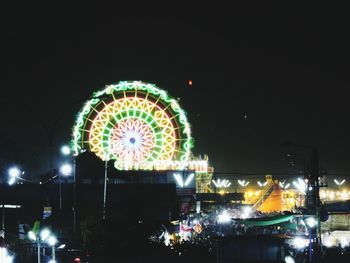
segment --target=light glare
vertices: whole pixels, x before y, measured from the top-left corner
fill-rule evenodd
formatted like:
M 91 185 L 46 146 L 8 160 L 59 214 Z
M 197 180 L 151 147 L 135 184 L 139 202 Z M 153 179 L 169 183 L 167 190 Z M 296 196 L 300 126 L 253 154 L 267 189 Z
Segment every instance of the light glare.
M 285 263 L 295 263 L 295 262 L 294 258 L 288 255 L 285 257 Z
M 312 228 L 316 226 L 317 222 L 315 218 L 313 217 L 309 217 L 305 219 L 305 222 L 308 227 Z
M 45 228 L 46 229 L 44 229 L 40 232 L 40 236 L 41 240 L 46 241 L 44 240 L 48 239 L 51 233 L 50 230 Z
M 8 171 L 10 177 L 12 178 L 16 178 L 20 176 L 21 172 L 19 168 L 15 167 L 11 167 Z
M 227 223 L 231 221 L 231 217 L 230 216 L 226 210 L 223 210 L 225 211 L 221 211 L 223 212 L 217 216 L 217 219 L 218 223 L 222 224 L 223 223 Z
M 60 172 L 61 170 L 62 175 L 67 176 L 71 175 L 73 170 L 72 165 L 67 163 L 68 164 L 63 164 L 61 167 Z
M 10 178 L 8 182 L 9 185 L 12 185 L 16 183 L 16 178 L 12 177 L 14 178 Z
M 65 145 L 64 144 L 61 148 L 61 153 L 66 156 L 71 154 L 71 151 L 69 146 Z
M 37 237 L 36 236 L 33 231 L 29 231 L 28 234 L 29 239 L 33 240 L 34 241 L 35 241 Z

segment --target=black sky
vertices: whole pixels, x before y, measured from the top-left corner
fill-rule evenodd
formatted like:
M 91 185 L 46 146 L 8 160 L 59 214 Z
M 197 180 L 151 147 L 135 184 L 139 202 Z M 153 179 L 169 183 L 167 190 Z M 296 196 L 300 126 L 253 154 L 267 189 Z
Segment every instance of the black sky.
M 288 171 L 289 167 L 283 159 L 284 149 L 279 145 L 286 141 L 312 145 L 319 148 L 322 166 L 330 173 L 350 175 L 349 153 L 350 141 L 349 111 L 348 100 L 350 48 L 349 19 L 345 6 L 294 3 L 290 5 L 278 3 L 273 4 L 236 1 L 232 6 L 220 6 L 214 2 L 207 4 L 193 4 L 142 5 L 133 2 L 128 5 L 110 5 L 82 3 L 65 5 L 60 2 L 50 5 L 35 5 L 31 2 L 26 5 L 16 3 L 1 9 L 1 105 L 0 156 L 3 168 L 12 162 L 22 164 L 32 175 L 48 169 L 48 145 L 44 125 L 52 129 L 55 120 L 64 112 L 55 131 L 55 144 L 59 145 L 69 140 L 74 117 L 81 105 L 78 101 L 88 97 L 95 91 L 121 80 L 141 80 L 155 84 L 168 91 L 171 96 L 181 98 L 180 103 L 186 111 L 193 128 L 196 154 L 207 153 L 216 171 Z M 193 87 L 189 88 L 186 82 L 193 79 Z

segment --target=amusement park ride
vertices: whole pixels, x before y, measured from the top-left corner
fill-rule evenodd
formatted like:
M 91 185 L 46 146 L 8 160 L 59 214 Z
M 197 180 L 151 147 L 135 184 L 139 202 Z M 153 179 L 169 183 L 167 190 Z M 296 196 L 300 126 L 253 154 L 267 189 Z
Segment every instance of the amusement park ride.
M 95 93 L 92 98 L 84 104 L 76 119 L 74 127 L 71 146 L 75 156 L 86 150 L 95 153 L 102 161 L 113 160 L 115 168 L 123 171 L 127 170 L 172 171 L 176 172 L 183 171 L 195 171 L 196 192 L 203 192 L 210 183 L 213 170 L 208 164 L 208 157 L 196 158 L 192 155 L 193 139 L 191 135 L 191 129 L 184 110 L 180 106 L 177 100 L 169 96 L 166 91 L 160 89 L 154 85 L 138 81 L 127 81 L 112 85 L 108 85 L 102 90 Z

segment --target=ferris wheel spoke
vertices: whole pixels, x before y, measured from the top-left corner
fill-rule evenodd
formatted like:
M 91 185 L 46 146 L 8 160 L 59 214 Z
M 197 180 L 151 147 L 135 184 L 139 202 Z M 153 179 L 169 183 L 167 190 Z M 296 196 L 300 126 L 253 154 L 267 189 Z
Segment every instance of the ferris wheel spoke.
M 120 82 L 119 84 L 107 86 L 104 90 L 95 93 L 102 97 L 95 98 L 85 103 L 81 112 L 79 113 L 75 124 L 73 138 L 74 149 L 81 150 L 79 149 L 87 148 L 94 152 L 100 157 L 104 154 L 111 153 L 118 163 L 118 167 L 122 167 L 122 163 L 139 163 L 145 160 L 165 160 L 173 157 L 175 153 L 180 159 L 188 158 L 192 140 L 190 136 L 190 128 L 185 115 L 179 106 L 177 101 L 168 96 L 166 92 L 150 84 L 139 82 Z

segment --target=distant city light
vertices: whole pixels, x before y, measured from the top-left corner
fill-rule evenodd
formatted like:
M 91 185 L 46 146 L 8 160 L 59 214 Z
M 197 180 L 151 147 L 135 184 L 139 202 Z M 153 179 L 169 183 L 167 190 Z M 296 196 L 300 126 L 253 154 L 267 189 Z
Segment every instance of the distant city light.
M 66 156 L 71 154 L 71 151 L 69 146 L 65 145 L 64 144 L 61 148 L 61 152 L 63 155 L 67 155 Z

